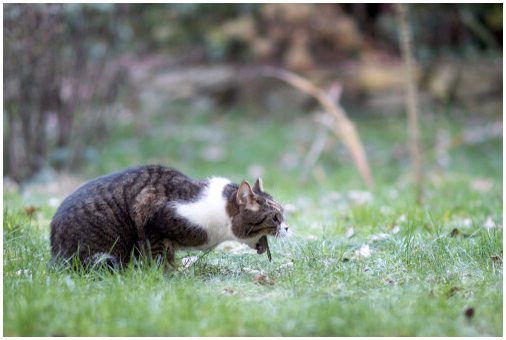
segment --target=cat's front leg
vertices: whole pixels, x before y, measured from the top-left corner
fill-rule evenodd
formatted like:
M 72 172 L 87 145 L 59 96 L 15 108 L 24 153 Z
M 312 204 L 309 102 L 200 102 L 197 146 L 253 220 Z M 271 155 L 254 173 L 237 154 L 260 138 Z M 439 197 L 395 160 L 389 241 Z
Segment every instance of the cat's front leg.
M 171 266 L 173 269 L 177 269 L 176 265 L 175 264 L 175 251 L 173 242 L 167 239 L 164 239 L 163 241 L 165 249 L 165 257 L 166 261 L 164 264 L 164 268 L 167 272 Z
M 156 259 L 158 263 L 164 263 L 164 268 L 167 272 L 171 267 L 176 270 L 175 261 L 175 250 L 173 242 L 170 240 L 165 238 L 160 240 L 156 240 L 155 242 L 151 243 L 151 256 Z

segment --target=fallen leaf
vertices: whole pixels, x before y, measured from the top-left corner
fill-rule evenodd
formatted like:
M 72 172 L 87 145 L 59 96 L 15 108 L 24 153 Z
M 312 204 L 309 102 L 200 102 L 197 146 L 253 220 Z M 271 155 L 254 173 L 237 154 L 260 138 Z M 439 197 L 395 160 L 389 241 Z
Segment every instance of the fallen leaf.
M 351 227 L 347 229 L 345 235 L 346 238 L 351 238 L 355 233 L 355 232 L 354 228 Z
M 32 217 L 35 212 L 39 210 L 40 209 L 32 205 L 29 206 L 25 206 L 24 208 L 24 212 L 30 217 Z
M 190 257 L 185 257 L 181 260 L 182 264 L 182 270 L 186 270 L 192 265 L 196 262 L 197 262 L 199 258 L 196 256 L 188 256 Z
M 285 270 L 292 269 L 294 265 L 292 261 L 290 261 L 288 262 L 283 264 L 279 266 L 278 270 L 281 271 Z
M 262 274 L 256 274 L 254 278 L 253 277 L 253 282 L 264 285 L 272 285 L 274 284 L 274 280 L 270 278 L 266 275 Z
M 474 316 L 475 312 L 474 308 L 472 307 L 468 307 L 464 312 L 464 313 L 466 317 L 466 318 L 470 319 Z
M 492 256 L 491 255 L 491 260 L 496 263 L 502 263 L 502 258 L 500 256 L 496 255 Z
M 450 236 L 451 237 L 457 237 L 460 233 L 459 229 L 457 228 L 455 228 L 451 231 Z
M 483 227 L 486 229 L 491 229 L 497 227 L 496 223 L 493 221 L 491 217 L 488 217 L 486 221 L 484 222 Z
M 363 244 L 359 250 L 359 255 L 363 257 L 369 257 L 371 256 L 371 252 L 370 248 L 368 244 L 365 244 L 364 246 Z
M 247 267 L 245 267 L 241 269 L 243 270 L 241 271 L 248 273 L 258 274 L 260 273 L 261 275 L 261 271 Z
M 399 217 L 396 222 L 398 223 L 402 223 L 407 221 L 407 218 L 405 214 L 403 214 L 400 216 Z
M 70 290 L 74 290 L 75 288 L 75 284 L 71 277 L 69 276 L 65 276 L 64 281 L 64 282 Z

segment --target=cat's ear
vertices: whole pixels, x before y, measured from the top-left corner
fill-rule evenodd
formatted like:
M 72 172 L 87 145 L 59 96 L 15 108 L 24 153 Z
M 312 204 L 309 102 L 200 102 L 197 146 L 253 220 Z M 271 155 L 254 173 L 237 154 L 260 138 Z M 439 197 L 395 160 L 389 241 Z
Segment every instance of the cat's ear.
M 263 192 L 263 185 L 261 177 L 257 178 L 255 182 L 253 187 L 253 191 L 259 192 Z
M 243 205 L 247 208 L 251 210 L 257 210 L 258 206 L 258 205 L 254 199 L 255 195 L 251 188 L 251 187 L 247 181 L 242 181 L 237 192 L 236 196 L 236 200 L 239 205 Z

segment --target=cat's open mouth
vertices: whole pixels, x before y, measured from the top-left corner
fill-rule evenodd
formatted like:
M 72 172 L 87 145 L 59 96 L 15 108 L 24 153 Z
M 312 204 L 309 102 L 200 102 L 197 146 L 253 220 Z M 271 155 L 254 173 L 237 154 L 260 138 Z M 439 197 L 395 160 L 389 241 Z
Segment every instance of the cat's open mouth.
M 268 248 L 268 246 L 267 241 L 261 243 L 260 241 L 263 239 L 267 240 L 266 239 L 266 236 L 263 236 L 256 245 L 257 254 L 263 254 Z
M 271 255 L 266 235 L 265 235 L 261 237 L 255 247 L 256 251 L 257 249 L 257 254 L 264 254 L 266 251 L 270 262 L 271 260 Z
M 283 222 L 279 227 L 275 228 L 270 228 L 270 227 L 261 229 L 267 231 L 267 234 L 263 235 L 258 241 L 255 245 L 254 249 L 255 248 L 257 252 L 257 254 L 264 254 L 266 251 L 270 262 L 272 260 L 270 251 L 267 238 L 267 235 L 271 235 L 277 237 L 282 237 L 286 236 L 288 228 L 288 226 Z

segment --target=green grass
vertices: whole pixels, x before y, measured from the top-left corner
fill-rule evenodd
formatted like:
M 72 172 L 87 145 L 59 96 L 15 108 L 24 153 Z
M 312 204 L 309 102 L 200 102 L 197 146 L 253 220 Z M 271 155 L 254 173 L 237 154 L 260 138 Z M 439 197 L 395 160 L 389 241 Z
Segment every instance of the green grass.
M 404 120 L 388 118 L 362 119 L 357 124 L 369 154 L 377 185 L 365 202 L 354 200 L 350 190 L 367 190 L 340 145 L 329 146 L 319 163 L 317 173 L 305 184 L 299 184 L 300 163 L 314 134 L 309 118 L 265 117 L 242 116 L 237 111 L 220 115 L 186 114 L 182 109 L 170 115 L 158 116 L 148 130 L 138 129 L 136 123 L 120 125 L 113 131 L 109 142 L 94 153 L 97 158 L 86 167 L 83 175 L 88 178 L 135 164 L 158 162 L 175 166 L 195 177 L 226 176 L 236 181 L 251 177 L 248 173 L 251 165 L 262 165 L 265 189 L 291 207 L 287 219 L 295 234 L 291 239 L 271 240 L 272 263 L 252 251 L 235 253 L 226 249 L 216 250 L 207 254 L 179 252 L 178 259 L 188 255 L 202 256 L 193 266 L 183 271 L 166 272 L 154 265 L 131 266 L 121 273 L 102 272 L 80 273 L 48 268 L 49 254 L 48 223 L 55 209 L 47 204 L 48 195 L 28 197 L 16 192 L 4 191 L 3 271 L 4 275 L 4 336 L 301 336 L 502 336 L 503 304 L 503 228 L 484 228 L 487 219 L 502 224 L 502 146 L 500 140 L 492 140 L 472 146 L 458 146 L 450 151 L 451 163 L 444 169 L 436 169 L 433 153 L 436 126 L 460 133 L 465 125 L 444 117 L 427 124 L 423 140 L 427 151 L 425 201 L 420 207 L 414 203 L 408 160 L 393 151 L 405 145 Z M 223 148 L 226 155 L 215 161 L 204 161 L 201 154 L 210 144 Z M 486 178 L 494 184 L 487 190 L 475 190 L 471 184 L 476 178 Z M 23 209 L 34 204 L 39 210 L 30 218 Z M 269 278 L 267 283 L 254 279 L 259 272 Z M 360 250 L 369 245 L 370 256 L 360 256 Z M 345 237 L 348 228 L 355 230 L 352 237 Z M 472 318 L 464 315 L 471 307 L 474 312 Z M 451 233 L 456 227 L 460 233 L 452 238 Z

